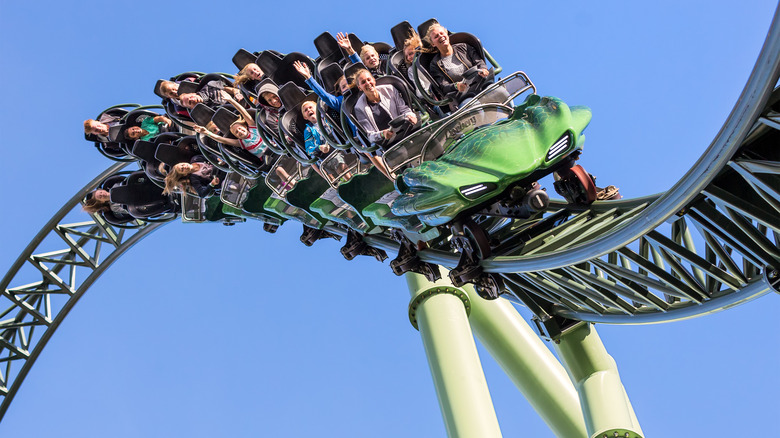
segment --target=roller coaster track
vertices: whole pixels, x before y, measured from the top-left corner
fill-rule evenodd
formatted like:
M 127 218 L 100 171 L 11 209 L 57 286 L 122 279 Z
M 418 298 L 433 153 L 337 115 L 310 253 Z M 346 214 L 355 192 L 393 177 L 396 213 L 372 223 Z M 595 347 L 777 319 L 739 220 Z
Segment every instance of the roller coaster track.
M 537 316 L 610 323 L 652 323 L 681 319 L 721 310 L 766 294 L 780 287 L 780 90 L 775 90 L 780 72 L 780 11 L 776 11 L 773 23 L 753 71 L 733 111 L 706 152 L 678 183 L 662 194 L 620 201 L 598 202 L 584 210 L 554 201 L 546 218 L 537 222 L 501 221 L 494 224 L 493 235 L 501 238 L 497 256 L 482 261 L 484 271 L 501 273 L 511 294 L 508 298 L 528 306 Z M 17 259 L 0 283 L 0 394 L 1 420 L 27 374 L 60 324 L 94 281 L 131 246 L 167 222 L 138 222 L 134 227 L 120 228 L 106 223 L 101 217 L 80 213 L 81 199 L 104 179 L 130 163 L 118 163 L 109 168 L 78 192 L 55 214 Z M 458 254 L 439 250 L 420 251 L 421 259 L 445 266 L 456 266 Z M 396 252 L 399 246 L 385 235 L 365 237 L 372 245 Z M 35 252 L 42 246 L 60 245 L 59 251 Z M 346 234 L 339 227 L 331 231 Z M 79 222 L 69 221 L 78 214 Z
M 636 199 L 596 203 L 586 210 L 574 209 L 558 202 L 550 211 L 562 224 L 532 237 L 523 237 L 521 225 L 507 224 L 501 246 L 511 250 L 481 262 L 485 271 L 501 273 L 515 300 L 527 306 L 537 314 L 606 323 L 649 323 L 675 320 L 720 310 L 755 298 L 780 287 L 780 155 L 780 89 L 775 90 L 780 72 L 780 12 L 776 11 L 773 22 L 755 66 L 737 103 L 711 145 L 681 180 L 665 193 Z M 427 250 L 420 253 L 421 259 L 445 266 L 456 266 L 458 255 L 442 251 Z

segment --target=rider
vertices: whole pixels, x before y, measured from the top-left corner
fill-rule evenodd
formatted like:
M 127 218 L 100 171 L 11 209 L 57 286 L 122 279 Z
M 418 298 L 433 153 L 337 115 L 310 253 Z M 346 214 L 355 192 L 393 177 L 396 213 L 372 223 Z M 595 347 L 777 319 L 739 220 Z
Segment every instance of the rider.
M 430 72 L 432 77 L 437 83 L 445 94 L 457 91 L 456 103 L 459 108 L 481 90 L 470 90 L 468 84 L 464 79 L 463 74 L 472 67 L 477 67 L 479 76 L 486 79 L 489 74 L 485 61 L 480 53 L 472 46 L 464 43 L 451 44 L 447 29 L 437 23 L 430 26 L 426 38 L 437 52 L 430 64 Z
M 373 144 L 383 139 L 392 140 L 395 135 L 389 125 L 390 121 L 400 116 L 404 116 L 412 125 L 417 124 L 417 117 L 395 87 L 391 85 L 376 85 L 376 81 L 371 73 L 366 69 L 359 69 L 355 76 L 355 83 L 358 89 L 363 92 L 355 105 L 355 115 L 359 125 L 367 132 L 369 139 Z

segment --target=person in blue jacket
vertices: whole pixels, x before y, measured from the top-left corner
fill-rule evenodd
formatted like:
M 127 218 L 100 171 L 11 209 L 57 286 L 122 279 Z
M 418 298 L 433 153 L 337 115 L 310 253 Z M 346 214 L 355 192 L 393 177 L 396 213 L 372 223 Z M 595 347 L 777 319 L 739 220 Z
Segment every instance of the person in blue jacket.
M 299 61 L 294 61 L 293 66 L 304 79 L 306 83 L 319 98 L 329 107 L 340 112 L 343 101 L 343 93 L 347 91 L 350 87 L 346 78 L 343 74 L 338 80 L 335 88 L 339 93 L 337 96 L 327 92 L 314 78 L 308 66 L 304 63 Z M 391 178 L 384 164 L 379 156 L 368 154 L 360 154 L 361 157 L 366 157 L 389 178 Z M 348 46 L 350 41 L 343 34 L 339 33 L 337 39 L 341 45 L 344 40 Z M 352 134 L 356 135 L 357 130 L 353 123 L 349 121 L 350 126 L 352 129 Z M 357 56 L 353 49 L 351 57 Z M 367 162 L 364 158 L 360 158 L 363 162 Z M 322 136 L 317 131 L 317 135 Z

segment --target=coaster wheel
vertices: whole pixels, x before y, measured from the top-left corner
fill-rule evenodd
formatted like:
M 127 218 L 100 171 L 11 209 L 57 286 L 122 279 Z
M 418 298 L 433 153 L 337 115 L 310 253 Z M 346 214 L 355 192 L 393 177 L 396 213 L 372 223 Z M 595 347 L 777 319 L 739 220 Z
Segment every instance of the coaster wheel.
M 491 273 L 483 275 L 477 280 L 474 283 L 475 290 L 480 297 L 487 300 L 495 300 L 499 297 L 504 286 L 503 282 L 500 276 L 496 274 Z
M 479 260 L 483 260 L 491 256 L 490 238 L 483 228 L 472 220 L 468 220 L 463 225 L 463 231 L 469 242 L 472 248 L 474 256 L 476 256 Z
M 555 183 L 555 190 L 564 197 L 568 202 L 573 204 L 588 205 L 594 202 L 597 197 L 597 190 L 592 177 L 579 165 L 574 165 L 569 169 L 559 172 L 561 179 Z

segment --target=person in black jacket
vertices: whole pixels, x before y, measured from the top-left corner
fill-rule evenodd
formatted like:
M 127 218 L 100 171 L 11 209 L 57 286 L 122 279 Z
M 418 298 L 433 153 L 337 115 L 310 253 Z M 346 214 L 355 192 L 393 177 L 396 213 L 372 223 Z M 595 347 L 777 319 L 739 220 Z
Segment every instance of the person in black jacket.
M 455 98 L 459 106 L 468 98 L 477 94 L 480 89 L 471 89 L 468 83 L 464 80 L 463 73 L 473 67 L 477 67 L 479 76 L 486 79 L 489 74 L 485 61 L 480 53 L 473 47 L 464 43 L 450 44 L 448 30 L 439 24 L 434 24 L 429 29 L 426 38 L 437 51 L 430 65 L 430 72 L 432 77 L 439 85 L 443 92 L 447 94 L 457 91 Z

